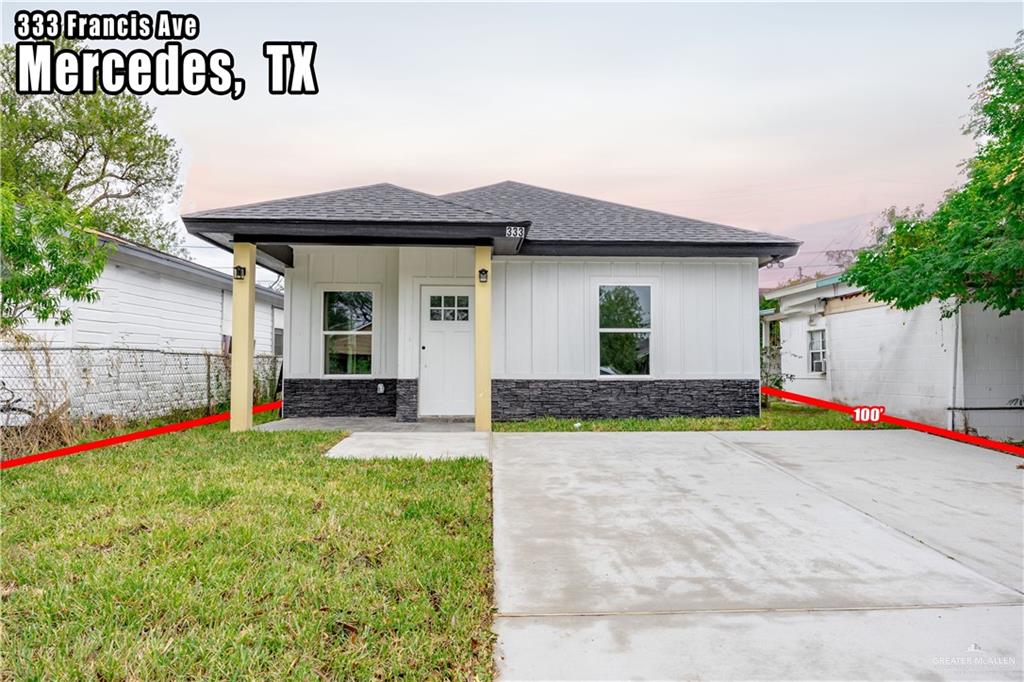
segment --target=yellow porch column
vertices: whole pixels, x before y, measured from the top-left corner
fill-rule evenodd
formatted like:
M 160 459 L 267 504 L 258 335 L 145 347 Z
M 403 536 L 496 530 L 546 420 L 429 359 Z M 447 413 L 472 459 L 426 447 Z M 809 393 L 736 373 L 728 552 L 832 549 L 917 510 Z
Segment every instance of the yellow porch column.
M 235 269 L 242 267 L 245 271 L 243 279 L 233 279 L 232 302 L 232 345 L 230 399 L 230 431 L 235 432 L 249 430 L 252 426 L 253 389 L 254 324 L 256 245 L 249 243 L 235 243 L 233 247 L 234 265 Z
M 474 326 L 475 342 L 475 430 L 479 432 L 491 432 L 491 369 L 492 347 L 491 343 L 492 329 L 492 247 L 476 246 L 475 251 L 475 268 L 474 272 L 475 292 L 475 322 Z M 486 270 L 486 282 L 481 282 L 480 270 Z

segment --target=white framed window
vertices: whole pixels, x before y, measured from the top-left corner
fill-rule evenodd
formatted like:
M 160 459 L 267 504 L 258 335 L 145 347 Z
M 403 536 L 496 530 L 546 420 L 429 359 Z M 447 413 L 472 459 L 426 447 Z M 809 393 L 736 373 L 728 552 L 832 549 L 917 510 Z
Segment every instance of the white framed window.
M 825 330 L 820 329 L 808 331 L 808 349 L 809 371 L 813 373 L 824 373 L 827 371 Z
M 652 317 L 652 295 L 653 285 L 649 283 L 598 283 L 597 290 L 598 375 L 605 378 L 651 377 Z
M 327 377 L 343 377 L 370 376 L 375 374 L 377 359 L 374 325 L 378 295 L 376 287 L 365 285 L 333 286 L 324 288 L 320 295 L 321 304 L 322 374 Z
M 273 333 L 273 354 L 277 357 L 283 357 L 284 343 L 284 330 L 281 328 L 274 328 Z

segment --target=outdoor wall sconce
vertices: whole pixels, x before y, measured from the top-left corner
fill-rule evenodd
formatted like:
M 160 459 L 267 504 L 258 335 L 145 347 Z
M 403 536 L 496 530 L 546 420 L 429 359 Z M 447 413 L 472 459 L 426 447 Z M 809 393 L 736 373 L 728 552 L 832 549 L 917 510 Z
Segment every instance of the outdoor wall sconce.
M 234 266 L 233 273 L 233 279 L 237 280 L 241 280 L 245 279 L 246 273 L 246 268 L 243 266 Z
M 478 273 L 479 281 L 481 283 L 488 283 L 488 269 L 480 269 Z

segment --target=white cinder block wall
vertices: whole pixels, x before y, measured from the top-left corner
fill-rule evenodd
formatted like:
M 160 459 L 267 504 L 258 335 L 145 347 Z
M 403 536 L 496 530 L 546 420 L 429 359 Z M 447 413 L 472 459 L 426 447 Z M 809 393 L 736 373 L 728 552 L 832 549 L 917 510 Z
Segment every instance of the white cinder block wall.
M 607 259 L 496 257 L 493 264 L 493 378 L 525 378 L 572 379 L 597 377 L 597 284 L 631 282 L 653 284 L 652 367 L 654 378 L 759 378 L 756 259 Z M 286 315 L 285 374 L 290 378 L 322 378 L 322 298 L 324 289 L 338 285 L 366 285 L 380 292 L 374 322 L 376 378 L 417 378 L 419 370 L 419 292 L 422 285 L 452 284 L 471 285 L 475 279 L 472 248 L 409 247 L 294 247 L 294 267 L 286 271 Z
M 785 386 L 791 391 L 853 405 L 884 405 L 890 414 L 946 428 L 952 424 L 958 431 L 967 427 L 984 436 L 999 439 L 1024 439 L 1024 410 L 1003 409 L 958 411 L 951 415 L 950 407 L 1009 407 L 1009 401 L 1024 394 L 1024 312 L 1002 317 L 977 305 L 965 305 L 960 312 L 960 336 L 957 340 L 957 317 L 942 318 L 940 302 L 934 301 L 910 311 L 900 311 L 883 305 L 823 315 L 799 315 L 780 321 L 783 371 L 796 377 Z M 806 347 L 808 329 L 826 328 L 828 371 L 824 376 L 809 373 Z
M 963 376 L 962 405 L 1007 408 L 1010 400 L 1024 395 L 1024 311 L 1001 317 L 993 311 L 985 311 L 979 304 L 962 307 Z M 1024 439 L 1024 410 L 1001 409 L 997 410 L 972 410 L 962 413 L 967 425 L 981 434 L 1000 439 Z
M 827 315 L 829 380 L 833 400 L 850 405 L 884 405 L 890 414 L 944 427 L 948 424 L 954 366 L 956 326 L 954 320 L 941 318 L 938 301 L 907 311 L 881 306 Z

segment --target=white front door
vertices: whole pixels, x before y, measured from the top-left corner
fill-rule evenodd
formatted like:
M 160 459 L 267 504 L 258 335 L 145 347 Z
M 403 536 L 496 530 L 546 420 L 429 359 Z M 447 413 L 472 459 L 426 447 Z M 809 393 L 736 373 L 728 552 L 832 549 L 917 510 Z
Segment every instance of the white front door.
M 470 286 L 423 286 L 421 294 L 420 363 L 418 405 L 421 416 L 472 416 L 474 412 L 474 311 L 473 300 L 474 288 Z

